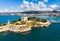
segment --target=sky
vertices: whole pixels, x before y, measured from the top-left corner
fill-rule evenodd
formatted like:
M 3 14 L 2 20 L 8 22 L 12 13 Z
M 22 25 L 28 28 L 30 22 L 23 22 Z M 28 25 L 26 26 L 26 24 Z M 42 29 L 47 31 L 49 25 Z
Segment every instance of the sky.
M 0 12 L 16 12 L 27 11 L 31 10 L 44 11 L 51 11 L 55 10 L 60 11 L 60 6 L 59 8 L 60 4 L 60 1 L 58 0 L 0 0 Z

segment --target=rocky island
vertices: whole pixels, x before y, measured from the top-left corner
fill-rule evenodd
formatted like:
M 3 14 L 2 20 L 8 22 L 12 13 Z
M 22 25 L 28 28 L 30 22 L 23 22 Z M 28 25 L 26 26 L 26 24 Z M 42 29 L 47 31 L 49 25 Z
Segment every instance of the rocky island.
M 10 23 L 8 19 L 8 23 L 6 23 L 0 24 L 0 32 L 4 32 L 9 31 L 14 32 L 18 32 L 22 33 L 27 32 L 33 29 L 32 28 L 32 27 L 36 28 L 37 27 L 48 27 L 51 23 L 47 20 L 39 18 L 33 17 L 22 17 L 21 19 L 15 20 L 11 22 Z

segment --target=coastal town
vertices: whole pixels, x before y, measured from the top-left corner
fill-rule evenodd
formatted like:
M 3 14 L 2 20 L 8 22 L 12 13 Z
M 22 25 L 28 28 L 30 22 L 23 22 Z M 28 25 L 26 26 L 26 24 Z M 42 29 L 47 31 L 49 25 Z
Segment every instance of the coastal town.
M 60 15 L 60 11 L 25 11 L 23 12 L 4 12 L 0 13 L 0 15 L 17 15 L 24 16 L 22 15 L 31 16 L 37 16 L 35 15 L 40 16 L 48 16 L 59 17 Z
M 35 28 L 39 27 L 43 27 L 41 28 L 46 27 L 47 28 L 51 23 L 47 20 L 39 18 L 33 17 L 22 17 L 21 19 L 12 21 L 13 22 L 9 22 L 9 19 L 7 23 L 0 24 L 0 32 L 4 32 L 9 31 L 14 32 L 18 32 L 22 33 L 27 32 L 31 30 L 32 30 L 33 26 Z

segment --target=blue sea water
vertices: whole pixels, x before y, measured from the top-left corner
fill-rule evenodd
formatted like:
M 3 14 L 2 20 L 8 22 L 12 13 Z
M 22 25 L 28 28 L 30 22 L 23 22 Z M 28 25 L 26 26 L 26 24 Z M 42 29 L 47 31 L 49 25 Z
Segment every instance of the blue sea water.
M 9 16 L 5 15 L 0 15 L 0 24 L 8 22 L 9 19 L 10 22 L 14 20 L 22 18 L 20 17 L 22 16 L 18 16 L 14 15 L 16 16 L 7 15 Z
M 60 17 L 56 17 L 46 16 L 38 16 L 36 17 L 42 18 L 47 20 L 51 20 L 60 21 Z
M 52 24 L 47 28 L 33 28 L 30 33 L 27 34 L 15 33 L 10 32 L 0 33 L 0 41 L 60 41 L 60 24 L 58 23 L 54 23 Z M 8 18 L 10 21 L 21 18 L 21 16 L 0 16 L 0 23 L 7 22 Z M 49 18 L 48 17 L 48 19 L 49 19 Z M 60 19 L 60 18 L 59 17 L 59 19 Z
M 5 15 L 0 15 L 0 24 L 8 22 L 9 19 L 10 22 L 17 19 L 21 19 L 22 16 L 21 16 L 14 15 L 16 16 L 7 15 L 9 16 Z M 33 16 L 35 17 L 42 18 L 47 20 L 51 20 L 60 21 L 60 17 L 55 17 L 43 16 Z M 27 17 L 29 17 L 28 15 Z

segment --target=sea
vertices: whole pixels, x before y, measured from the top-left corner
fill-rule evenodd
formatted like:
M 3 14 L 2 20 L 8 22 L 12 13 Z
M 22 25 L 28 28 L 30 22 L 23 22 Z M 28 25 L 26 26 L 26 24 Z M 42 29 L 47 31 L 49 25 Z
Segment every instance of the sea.
M 30 33 L 25 34 L 19 33 L 7 32 L 0 33 L 0 41 L 60 41 L 60 23 L 53 23 L 46 28 L 32 28 L 32 31 L 31 29 Z M 21 19 L 22 16 L 13 15 L 15 16 L 10 15 L 6 16 L 8 15 L 0 15 L 0 24 L 8 22 L 9 19 L 10 22 L 17 19 Z M 51 20 L 60 21 L 60 17 L 55 17 L 43 16 L 34 16 L 37 17 L 42 18 L 47 20 Z

